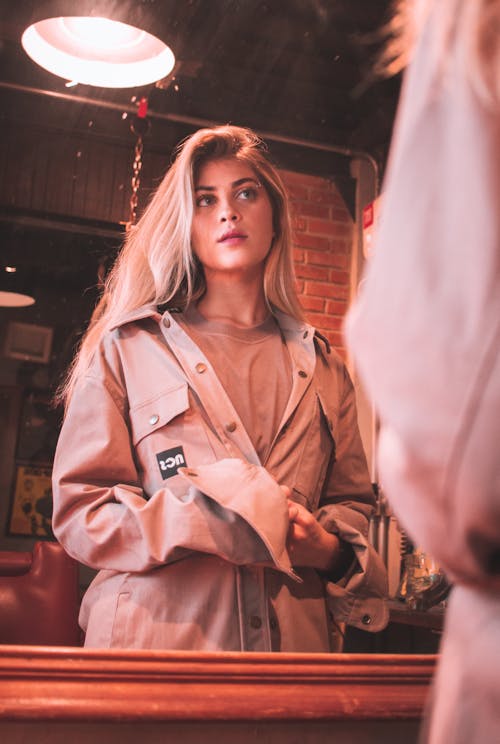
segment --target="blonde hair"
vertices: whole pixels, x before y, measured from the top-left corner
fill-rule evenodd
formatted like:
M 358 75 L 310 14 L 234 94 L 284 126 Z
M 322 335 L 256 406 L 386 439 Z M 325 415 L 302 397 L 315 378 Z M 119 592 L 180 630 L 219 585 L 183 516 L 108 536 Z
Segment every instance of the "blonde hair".
M 382 30 L 382 34 L 390 39 L 376 65 L 376 72 L 382 76 L 389 76 L 400 72 L 411 60 L 417 41 L 428 16 L 432 13 L 432 22 L 436 35 L 435 55 L 440 55 L 445 64 L 452 43 L 458 44 L 461 52 L 460 62 L 463 68 L 463 73 L 469 81 L 475 92 L 485 105 L 496 106 L 500 103 L 500 0 L 394 0 L 392 18 Z
M 139 221 L 128 232 L 122 249 L 105 282 L 103 294 L 95 310 L 90 324 L 65 380 L 56 394 L 56 402 L 67 402 L 77 381 L 86 371 L 103 335 L 127 313 L 146 304 L 168 305 L 182 309 L 205 293 L 205 282 L 202 268 L 191 248 L 191 230 L 194 202 L 194 181 L 201 164 L 208 160 L 233 157 L 250 165 L 266 190 L 272 203 L 274 239 L 266 261 L 264 276 L 264 296 L 270 311 L 280 310 L 298 319 L 305 317 L 296 293 L 291 246 L 291 230 L 287 194 L 279 173 L 271 162 L 265 145 L 261 139 L 249 129 L 229 125 L 198 130 L 177 147 L 176 157 Z

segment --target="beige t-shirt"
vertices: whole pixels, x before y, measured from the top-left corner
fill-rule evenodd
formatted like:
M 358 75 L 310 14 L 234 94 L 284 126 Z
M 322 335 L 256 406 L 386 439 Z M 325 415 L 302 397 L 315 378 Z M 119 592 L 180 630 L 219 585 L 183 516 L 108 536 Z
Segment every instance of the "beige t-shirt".
M 266 459 L 282 418 L 291 390 L 291 363 L 287 348 L 276 320 L 272 315 L 261 324 L 248 328 L 240 328 L 218 321 L 206 320 L 193 305 L 178 316 L 178 320 L 211 363 L 225 390 L 233 404 L 262 462 Z

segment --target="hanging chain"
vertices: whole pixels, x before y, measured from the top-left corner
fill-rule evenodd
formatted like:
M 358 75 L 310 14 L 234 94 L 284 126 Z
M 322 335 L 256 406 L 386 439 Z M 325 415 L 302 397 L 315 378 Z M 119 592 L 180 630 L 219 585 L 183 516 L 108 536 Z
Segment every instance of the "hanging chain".
M 144 97 L 139 100 L 137 115 L 134 117 L 130 127 L 132 132 L 137 135 L 133 165 L 132 167 L 133 171 L 131 182 L 131 193 L 130 200 L 129 219 L 125 226 L 128 231 L 135 223 L 137 217 L 138 195 L 143 158 L 143 137 L 149 130 L 150 123 L 147 118 L 148 104 L 148 100 Z
M 135 223 L 137 215 L 138 195 L 140 184 L 140 177 L 142 166 L 143 142 L 141 133 L 139 134 L 135 146 L 135 155 L 132 168 L 133 169 L 133 173 L 131 181 L 131 191 L 130 202 L 129 219 L 127 223 L 127 231 Z

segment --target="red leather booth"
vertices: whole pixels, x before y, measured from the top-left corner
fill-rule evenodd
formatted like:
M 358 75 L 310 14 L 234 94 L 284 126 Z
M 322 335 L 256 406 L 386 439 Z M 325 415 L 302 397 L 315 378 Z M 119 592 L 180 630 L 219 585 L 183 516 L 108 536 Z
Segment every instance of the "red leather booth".
M 81 632 L 78 625 L 79 593 L 78 563 L 68 556 L 59 543 L 40 541 L 35 544 L 32 552 L 0 551 L 0 644 L 45 645 L 70 646 L 81 645 Z

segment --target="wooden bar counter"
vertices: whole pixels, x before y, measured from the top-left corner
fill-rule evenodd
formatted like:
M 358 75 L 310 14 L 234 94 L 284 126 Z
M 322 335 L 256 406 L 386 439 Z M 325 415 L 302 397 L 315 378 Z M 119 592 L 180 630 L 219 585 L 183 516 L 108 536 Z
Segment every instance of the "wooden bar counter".
M 0 646 L 0 741 L 10 744 L 33 742 L 40 744 L 83 744 L 99 742 L 129 744 L 217 742 L 221 744 L 254 742 L 280 744 L 323 742 L 370 744 L 415 741 L 435 662 L 435 656 L 368 654 L 259 654 L 105 650 L 17 646 Z

